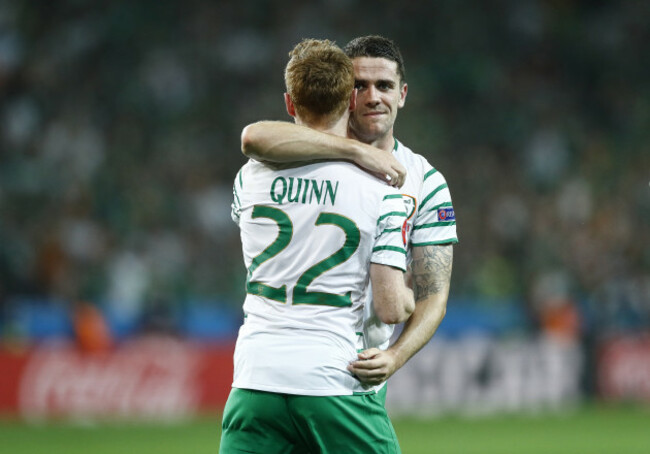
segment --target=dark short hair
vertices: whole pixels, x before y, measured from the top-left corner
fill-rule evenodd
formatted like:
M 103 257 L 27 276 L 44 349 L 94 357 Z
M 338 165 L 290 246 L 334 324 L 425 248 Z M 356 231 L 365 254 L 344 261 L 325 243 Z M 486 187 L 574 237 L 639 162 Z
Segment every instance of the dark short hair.
M 341 115 L 349 108 L 350 98 L 354 88 L 354 69 L 350 58 L 333 42 L 325 40 L 306 39 L 296 45 L 290 53 L 290 59 L 285 70 L 285 81 L 288 92 L 300 117 L 311 122 L 317 118 Z
M 393 61 L 397 64 L 397 72 L 400 78 L 400 82 L 405 82 L 405 69 L 403 59 L 400 51 L 395 42 L 387 38 L 377 35 L 369 35 L 352 39 L 342 50 L 352 59 L 359 57 L 363 57 L 384 58 L 388 60 Z

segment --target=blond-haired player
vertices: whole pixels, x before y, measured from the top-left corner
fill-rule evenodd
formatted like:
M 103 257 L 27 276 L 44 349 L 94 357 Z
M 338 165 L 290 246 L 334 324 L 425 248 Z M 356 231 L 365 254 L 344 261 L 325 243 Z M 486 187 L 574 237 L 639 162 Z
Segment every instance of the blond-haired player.
M 363 325 L 365 306 L 372 290 L 373 311 L 383 323 L 392 324 L 407 320 L 415 306 L 412 291 L 405 285 L 403 273 L 406 267 L 405 230 L 406 208 L 399 192 L 350 163 L 330 161 L 279 169 L 251 160 L 237 174 L 234 185 L 233 218 L 241 228 L 242 250 L 247 271 L 246 296 L 244 304 L 245 321 L 240 330 L 235 350 L 233 388 L 223 413 L 221 453 L 338 453 L 399 452 L 399 446 L 376 385 L 362 383 L 348 368 L 366 344 Z M 355 107 L 354 70 L 350 60 L 332 41 L 305 40 L 293 48 L 285 72 L 287 110 L 297 124 L 342 137 L 346 134 L 350 109 Z

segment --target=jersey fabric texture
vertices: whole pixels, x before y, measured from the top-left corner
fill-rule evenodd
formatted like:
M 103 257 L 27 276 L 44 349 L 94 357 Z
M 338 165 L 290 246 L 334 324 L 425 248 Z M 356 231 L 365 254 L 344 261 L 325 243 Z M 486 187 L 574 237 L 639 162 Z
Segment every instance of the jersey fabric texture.
M 393 155 L 407 170 L 406 181 L 400 190 L 407 208 L 407 224 L 406 239 L 408 246 L 407 264 L 412 262 L 411 249 L 415 247 L 457 243 L 456 222 L 450 192 L 444 177 L 439 171 L 432 167 L 426 159 L 410 150 L 396 139 Z M 394 325 L 386 325 L 379 320 L 374 312 L 372 304 L 365 305 L 364 328 L 365 347 L 386 349 L 394 329 Z
M 363 346 L 363 323 L 364 303 L 371 300 L 369 292 L 369 270 L 371 262 L 406 269 L 406 253 L 404 239 L 406 213 L 401 194 L 350 163 L 324 162 L 276 171 L 252 159 L 240 171 L 235 179 L 232 215 L 240 228 L 244 261 L 247 269 L 247 294 L 244 304 L 245 321 L 240 329 L 235 350 L 233 387 L 280 393 L 316 396 L 348 395 L 364 392 L 374 392 L 376 388 L 363 385 L 345 368 Z

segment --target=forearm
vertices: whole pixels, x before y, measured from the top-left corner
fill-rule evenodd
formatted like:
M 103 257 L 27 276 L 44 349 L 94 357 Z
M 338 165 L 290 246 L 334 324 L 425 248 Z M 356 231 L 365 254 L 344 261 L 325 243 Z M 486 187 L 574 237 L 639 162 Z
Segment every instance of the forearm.
M 306 162 L 324 160 L 345 160 L 353 162 L 360 166 L 370 173 L 394 186 L 399 187 L 404 183 L 406 176 L 406 170 L 391 153 L 360 142 L 355 140 L 325 133 L 294 123 L 275 121 L 261 121 L 247 126 L 243 129 L 241 139 L 241 148 L 244 155 L 259 161 L 277 163 L 283 163 Z
M 380 320 L 387 324 L 394 324 L 406 321 L 411 315 L 415 308 L 415 304 L 413 291 L 405 285 L 402 271 L 386 265 L 381 265 L 372 263 L 370 269 L 370 278 L 372 285 L 374 310 Z
M 364 383 L 374 385 L 384 382 L 400 368 L 431 339 L 444 317 L 447 297 L 447 291 L 419 299 L 416 303 L 414 311 L 406 322 L 404 328 L 396 342 L 385 351 L 375 348 L 366 349 L 358 354 L 358 360 L 352 362 L 347 369 Z
M 453 258 L 453 248 L 450 244 L 442 246 L 435 246 L 417 247 L 413 249 L 412 280 L 416 302 L 415 310 L 404 326 L 403 330 L 396 341 L 389 349 L 396 357 L 398 368 L 402 366 L 430 340 L 437 330 L 445 315 L 448 296 Z
M 397 369 L 401 368 L 404 364 L 422 348 L 433 337 L 444 317 L 446 312 L 446 296 L 439 295 L 436 297 L 432 297 L 417 301 L 415 307 L 414 311 L 406 322 L 397 340 L 388 349 L 395 354 Z
M 242 132 L 241 142 L 243 155 L 258 160 L 282 163 L 320 160 L 327 159 L 338 159 L 354 161 L 359 153 L 360 145 L 357 141 L 325 133 L 303 126 L 292 123 L 279 121 L 262 121 L 246 126 Z

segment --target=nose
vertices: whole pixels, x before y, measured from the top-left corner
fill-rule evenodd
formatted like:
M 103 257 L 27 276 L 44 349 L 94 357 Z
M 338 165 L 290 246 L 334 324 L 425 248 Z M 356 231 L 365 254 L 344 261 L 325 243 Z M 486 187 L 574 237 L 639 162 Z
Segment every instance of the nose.
M 379 92 L 376 87 L 375 87 L 371 85 L 367 90 L 366 93 L 367 96 L 366 101 L 366 105 L 375 106 L 379 104 L 380 102 L 379 96 Z

